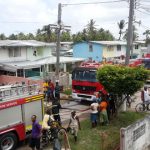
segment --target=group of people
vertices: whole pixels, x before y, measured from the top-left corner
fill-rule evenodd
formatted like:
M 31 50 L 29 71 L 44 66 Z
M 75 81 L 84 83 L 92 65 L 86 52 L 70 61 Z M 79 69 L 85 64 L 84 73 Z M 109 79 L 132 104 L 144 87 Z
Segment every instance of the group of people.
M 54 86 L 53 82 L 50 80 L 45 80 L 43 83 L 43 88 L 44 98 L 48 100 L 46 101 L 49 102 L 54 99 L 54 97 L 58 99 L 60 99 L 60 91 L 61 89 L 59 85 L 59 81 L 56 81 L 56 85 Z
M 47 109 L 44 116 L 42 124 L 42 127 L 37 121 L 37 117 L 38 116 L 34 115 L 31 117 L 32 123 L 32 131 L 31 135 L 30 146 L 32 149 L 33 150 L 36 148 L 36 150 L 40 150 L 40 140 L 42 136 L 42 139 L 43 144 L 48 144 L 43 139 L 46 139 L 47 133 L 50 132 L 52 137 L 51 137 L 52 139 L 50 140 L 55 140 L 56 136 L 57 138 L 56 132 L 52 132 L 55 131 L 52 124 L 53 122 L 57 121 L 57 122 L 61 128 L 61 122 L 59 114 L 59 108 L 61 107 L 58 101 L 56 99 L 55 103 L 55 107 L 51 106 L 53 107 L 51 109 Z M 81 129 L 79 118 L 76 113 L 76 111 L 72 111 L 70 117 L 69 123 L 67 129 L 68 132 L 72 131 L 71 132 L 71 133 L 74 137 L 75 142 L 77 142 L 77 134 L 79 129 Z M 57 128 L 56 125 L 55 127 Z
M 91 120 L 92 128 L 96 127 L 98 123 L 99 124 L 102 123 L 102 125 L 108 125 L 110 120 L 110 115 L 116 114 L 115 113 L 116 110 L 115 103 L 113 96 L 110 94 L 105 94 L 101 91 L 99 91 L 96 96 L 96 97 L 93 101 L 93 102 L 90 107 L 91 109 Z

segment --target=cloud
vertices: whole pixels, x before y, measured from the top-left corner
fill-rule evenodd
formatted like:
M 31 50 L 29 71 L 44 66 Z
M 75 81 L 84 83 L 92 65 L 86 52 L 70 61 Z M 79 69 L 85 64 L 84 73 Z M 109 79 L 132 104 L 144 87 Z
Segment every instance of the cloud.
M 0 0 L 0 11 L 1 9 L 0 18 L 1 18 L 0 23 L 0 33 L 4 33 L 8 35 L 12 33 L 23 32 L 27 33 L 30 32 L 35 33 L 35 32 L 38 28 L 42 28 L 42 26 L 51 23 L 57 23 L 58 3 L 73 3 L 72 0 Z M 117 24 L 121 19 L 126 19 L 124 20 L 128 21 L 128 16 L 129 12 L 128 3 L 126 2 L 122 2 L 120 3 L 103 4 L 89 5 L 66 6 L 65 5 L 62 9 L 62 20 L 64 24 L 72 26 L 71 31 L 72 29 L 72 33 L 74 33 L 83 29 L 90 19 L 94 19 L 96 22 L 96 27 L 100 28 L 109 29 L 117 38 L 119 30 Z M 136 13 L 136 19 L 142 20 L 143 24 L 149 26 L 148 21 L 149 23 L 149 17 L 141 14 L 140 13 Z M 141 27 L 138 27 L 140 35 L 142 35 L 142 33 L 145 29 Z M 74 3 L 77 3 L 87 2 L 86 0 L 76 0 Z M 88 0 L 88 2 L 94 2 L 93 1 L 93 0 Z

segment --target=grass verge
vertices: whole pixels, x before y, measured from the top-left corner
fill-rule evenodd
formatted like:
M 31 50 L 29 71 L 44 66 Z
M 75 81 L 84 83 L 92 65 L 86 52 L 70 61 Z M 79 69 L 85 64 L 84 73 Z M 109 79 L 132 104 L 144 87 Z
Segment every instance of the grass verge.
M 93 129 L 91 129 L 91 124 L 89 119 L 85 120 L 81 122 L 81 127 L 82 129 L 83 130 L 79 131 L 78 137 L 78 141 L 76 144 L 74 141 L 73 136 L 69 135 L 71 150 L 112 150 L 118 145 L 119 145 L 120 132 L 120 128 L 122 127 L 126 127 L 139 119 L 143 118 L 146 114 L 145 113 L 127 112 L 122 112 L 115 118 L 110 122 L 110 125 L 106 126 L 99 126 Z M 103 134 L 103 139 L 102 137 Z

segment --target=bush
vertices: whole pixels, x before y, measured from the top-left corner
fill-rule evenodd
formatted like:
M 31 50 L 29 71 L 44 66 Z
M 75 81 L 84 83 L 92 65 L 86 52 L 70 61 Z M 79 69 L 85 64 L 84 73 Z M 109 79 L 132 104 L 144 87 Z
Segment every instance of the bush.
M 150 72 L 142 67 L 134 67 L 121 66 L 107 65 L 101 68 L 97 71 L 97 78 L 100 83 L 103 84 L 103 85 L 108 92 L 113 94 L 116 95 L 121 98 L 124 94 L 127 94 L 132 95 L 136 92 L 143 86 L 145 82 L 148 79 L 149 73 Z M 121 103 L 123 102 L 122 100 Z

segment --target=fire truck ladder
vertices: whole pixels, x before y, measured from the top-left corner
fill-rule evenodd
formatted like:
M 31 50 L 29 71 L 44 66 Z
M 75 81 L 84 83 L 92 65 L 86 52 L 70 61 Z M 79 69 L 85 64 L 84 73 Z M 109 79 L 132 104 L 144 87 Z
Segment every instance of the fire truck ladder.
M 26 96 L 39 94 L 40 90 L 39 91 L 39 86 L 37 84 L 27 85 L 22 85 L 16 84 L 18 85 L 12 85 L 0 86 L 0 101 L 8 101 L 12 99 L 13 98 L 19 98 L 26 97 Z

